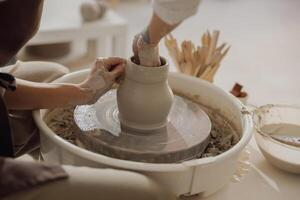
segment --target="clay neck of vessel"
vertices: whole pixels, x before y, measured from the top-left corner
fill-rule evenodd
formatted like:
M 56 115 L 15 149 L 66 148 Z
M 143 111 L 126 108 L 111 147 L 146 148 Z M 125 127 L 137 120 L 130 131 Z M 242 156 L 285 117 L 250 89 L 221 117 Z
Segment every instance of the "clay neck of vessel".
M 157 67 L 153 67 L 143 66 L 135 63 L 134 61 L 134 57 L 131 57 L 129 61 L 128 60 L 129 63 L 126 68 L 126 77 L 127 79 L 136 81 L 140 83 L 141 84 L 152 84 L 158 82 L 162 82 L 167 81 L 168 74 L 169 68 L 168 64 L 165 59 L 161 57 L 161 66 Z

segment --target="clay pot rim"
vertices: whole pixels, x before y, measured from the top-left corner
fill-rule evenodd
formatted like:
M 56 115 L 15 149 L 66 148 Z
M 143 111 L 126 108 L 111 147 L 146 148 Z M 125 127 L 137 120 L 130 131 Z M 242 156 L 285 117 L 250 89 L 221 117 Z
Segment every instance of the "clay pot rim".
M 129 63 L 130 61 L 130 64 L 135 66 L 138 67 L 139 67 L 144 70 L 151 71 L 152 69 L 152 71 L 160 69 L 163 70 L 164 68 L 168 68 L 169 64 L 167 61 L 167 59 L 161 56 L 160 55 L 160 60 L 162 64 L 162 65 L 154 67 L 149 67 L 141 65 L 136 64 L 133 60 L 134 58 L 134 56 L 131 56 L 128 60 Z
M 131 60 L 133 60 L 133 56 L 128 59 L 128 60 L 126 68 L 126 74 L 125 79 L 127 79 L 138 82 L 142 84 L 155 84 L 155 83 L 167 81 L 169 69 L 169 64 L 166 60 L 165 58 L 161 57 L 160 58 L 163 63 L 163 65 L 158 67 L 148 67 L 140 65 L 138 65 Z

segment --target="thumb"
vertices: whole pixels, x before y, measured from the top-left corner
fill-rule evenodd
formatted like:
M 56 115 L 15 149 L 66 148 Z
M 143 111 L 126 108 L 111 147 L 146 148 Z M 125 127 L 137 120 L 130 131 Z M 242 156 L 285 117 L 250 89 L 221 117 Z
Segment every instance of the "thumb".
M 125 64 L 123 63 L 118 65 L 110 72 L 115 80 L 117 78 L 120 76 L 124 73 L 125 69 Z

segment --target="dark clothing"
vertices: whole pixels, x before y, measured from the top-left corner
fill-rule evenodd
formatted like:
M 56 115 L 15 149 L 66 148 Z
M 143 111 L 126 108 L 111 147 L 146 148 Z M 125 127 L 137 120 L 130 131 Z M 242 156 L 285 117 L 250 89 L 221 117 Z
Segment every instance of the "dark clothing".
M 4 95 L 6 90 L 14 90 L 16 89 L 14 77 L 8 74 L 4 73 L 0 73 L 0 123 L 0 152 L 0 156 L 5 156 L 14 157 L 15 153 L 14 154 L 13 140 L 9 117 L 5 102 L 3 98 Z
M 42 11 L 43 5 L 43 0 L 2 0 L 0 3 L 0 62 L 0 66 L 6 64 L 11 58 L 17 54 L 17 53 L 25 44 L 36 32 L 38 30 Z

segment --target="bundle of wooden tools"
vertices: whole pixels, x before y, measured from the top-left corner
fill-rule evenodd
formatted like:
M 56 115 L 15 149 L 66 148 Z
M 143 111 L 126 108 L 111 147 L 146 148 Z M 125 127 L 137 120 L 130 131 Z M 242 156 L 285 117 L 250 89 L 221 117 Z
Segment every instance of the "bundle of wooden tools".
M 216 30 L 211 33 L 208 31 L 204 33 L 201 39 L 202 46 L 196 46 L 190 41 L 183 41 L 181 44 L 181 50 L 177 43 L 177 40 L 170 34 L 165 37 L 165 44 L 174 63 L 179 71 L 185 74 L 191 75 L 208 81 L 213 82 L 214 77 L 216 73 L 220 66 L 222 60 L 228 52 L 230 48 L 225 42 L 219 46 L 217 46 L 219 36 L 220 32 Z

